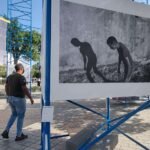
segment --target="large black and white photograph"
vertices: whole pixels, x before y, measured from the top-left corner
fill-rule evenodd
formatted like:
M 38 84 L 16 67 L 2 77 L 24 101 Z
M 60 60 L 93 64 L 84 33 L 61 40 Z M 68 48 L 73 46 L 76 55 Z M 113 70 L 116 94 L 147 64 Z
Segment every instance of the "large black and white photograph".
M 60 3 L 60 29 L 59 36 L 60 34 L 59 49 L 59 83 L 125 83 L 123 82 L 131 83 L 135 83 L 150 82 L 150 19 L 138 16 L 100 8 L 93 7 L 61 0 Z
M 51 88 L 51 100 L 82 99 L 91 99 L 99 97 L 119 97 L 136 96 L 149 95 L 150 91 L 150 40 L 150 6 L 146 6 L 143 4 L 139 4 L 129 0 L 107 0 L 103 1 L 99 0 L 52 0 L 51 33 L 51 50 L 50 66 Z M 48 41 L 46 42 L 43 35 L 43 50 Z M 43 27 L 44 35 L 46 35 L 46 31 Z M 42 59 L 46 62 L 45 58 Z M 44 54 L 44 51 L 41 53 Z

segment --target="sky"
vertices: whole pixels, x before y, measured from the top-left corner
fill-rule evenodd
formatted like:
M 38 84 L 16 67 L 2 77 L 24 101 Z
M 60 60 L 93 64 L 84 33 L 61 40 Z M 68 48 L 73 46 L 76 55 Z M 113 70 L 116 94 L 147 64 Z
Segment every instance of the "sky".
M 38 28 L 39 32 L 40 31 L 42 23 L 42 0 L 32 0 L 32 20 L 33 18 L 32 23 L 33 25 L 32 26 L 36 28 Z M 7 0 L 0 0 L 0 16 L 6 14 L 7 14 Z

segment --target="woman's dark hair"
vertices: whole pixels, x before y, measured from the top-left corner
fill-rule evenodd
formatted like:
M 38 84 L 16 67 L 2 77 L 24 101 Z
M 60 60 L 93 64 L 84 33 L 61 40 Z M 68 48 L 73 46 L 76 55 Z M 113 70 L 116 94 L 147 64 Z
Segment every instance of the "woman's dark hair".
M 15 70 L 18 71 L 22 69 L 24 70 L 24 68 L 22 64 L 20 63 L 19 63 L 15 65 Z

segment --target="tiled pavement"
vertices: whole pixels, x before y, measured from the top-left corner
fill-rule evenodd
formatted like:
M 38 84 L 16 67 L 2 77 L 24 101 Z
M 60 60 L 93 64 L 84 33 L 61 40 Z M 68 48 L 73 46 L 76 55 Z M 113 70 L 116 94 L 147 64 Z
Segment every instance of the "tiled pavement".
M 104 120 L 97 116 L 79 108 L 67 102 L 54 103 L 55 108 L 53 125 L 51 130 L 53 134 L 58 134 L 69 133 L 71 136 L 78 132 L 85 127 L 90 123 L 100 123 Z M 0 150 L 38 150 L 40 147 L 40 99 L 35 99 L 36 103 L 32 106 L 28 103 L 28 104 L 24 127 L 24 132 L 28 134 L 29 138 L 27 140 L 20 142 L 14 142 L 15 134 L 15 125 L 11 131 L 9 140 L 3 140 L 0 136 Z M 145 145 L 150 149 L 150 118 L 149 116 L 150 112 L 150 108 L 139 113 L 120 127 L 126 133 Z M 115 131 L 115 132 L 107 137 L 103 142 L 99 142 L 96 146 L 91 149 L 94 150 L 143 150 L 141 148 L 119 133 Z M 136 103 L 130 103 L 127 105 L 113 102 L 111 104 L 111 116 L 118 116 L 122 114 L 127 113 L 135 108 L 140 104 Z M 10 110 L 4 99 L 0 99 L 0 134 L 2 131 L 7 121 L 8 117 L 10 113 Z M 79 101 L 83 104 L 98 111 L 105 111 L 105 100 L 92 100 L 90 101 Z M 68 138 L 61 138 L 63 139 L 52 140 L 51 146 L 53 150 L 65 150 L 65 142 Z

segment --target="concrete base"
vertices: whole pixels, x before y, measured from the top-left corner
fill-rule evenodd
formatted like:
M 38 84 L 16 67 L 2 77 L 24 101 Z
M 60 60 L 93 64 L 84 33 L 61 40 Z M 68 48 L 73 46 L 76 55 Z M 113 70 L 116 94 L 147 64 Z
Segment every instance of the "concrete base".
M 94 135 L 98 128 L 98 126 L 91 124 L 89 125 L 85 128 L 79 132 L 70 139 L 67 141 L 66 142 L 66 150 L 77 150 L 82 146 L 86 143 L 85 142 L 89 141 Z

